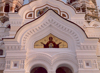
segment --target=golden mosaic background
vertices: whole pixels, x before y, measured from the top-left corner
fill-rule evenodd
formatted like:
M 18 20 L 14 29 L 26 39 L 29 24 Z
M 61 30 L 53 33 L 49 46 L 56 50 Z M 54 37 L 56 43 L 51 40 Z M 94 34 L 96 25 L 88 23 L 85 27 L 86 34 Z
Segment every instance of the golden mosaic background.
M 51 34 L 47 35 L 49 36 L 43 37 L 45 38 L 38 40 L 40 41 L 35 42 L 34 47 L 35 48 L 44 48 L 43 44 L 41 44 L 42 41 L 45 45 L 49 40 L 49 37 L 52 37 L 54 42 L 57 44 L 61 42 L 61 45 L 60 43 L 59 48 L 68 48 L 68 46 L 67 42 L 64 41 Z

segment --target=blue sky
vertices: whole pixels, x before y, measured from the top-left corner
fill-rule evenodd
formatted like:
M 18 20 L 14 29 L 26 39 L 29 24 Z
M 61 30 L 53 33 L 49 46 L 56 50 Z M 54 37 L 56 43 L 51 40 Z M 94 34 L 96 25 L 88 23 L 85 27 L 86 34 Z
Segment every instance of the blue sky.
M 100 0 L 97 0 L 97 7 L 98 5 L 100 10 Z
M 99 8 L 100 10 L 100 0 L 95 0 L 97 1 L 97 5 Z M 24 4 L 27 4 L 28 2 L 28 0 L 25 0 Z M 66 0 L 62 0 L 64 1 Z

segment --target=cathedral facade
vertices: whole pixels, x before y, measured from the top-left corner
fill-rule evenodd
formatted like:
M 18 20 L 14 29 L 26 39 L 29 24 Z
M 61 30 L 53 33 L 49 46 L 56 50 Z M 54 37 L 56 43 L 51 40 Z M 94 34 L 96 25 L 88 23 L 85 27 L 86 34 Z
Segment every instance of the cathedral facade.
M 100 20 L 99 11 L 97 7 L 96 0 L 66 0 L 66 3 L 61 0 L 29 0 L 28 4 L 23 5 L 24 0 L 0 0 L 0 73 L 100 73 Z

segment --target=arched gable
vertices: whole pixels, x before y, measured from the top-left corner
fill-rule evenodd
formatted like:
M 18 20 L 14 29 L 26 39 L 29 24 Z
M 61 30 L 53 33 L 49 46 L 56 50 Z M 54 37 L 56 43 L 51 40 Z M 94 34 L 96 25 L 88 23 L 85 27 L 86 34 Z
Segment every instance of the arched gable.
M 42 7 L 46 5 L 53 6 L 51 7 L 58 8 L 62 11 L 64 11 L 68 13 L 68 15 L 72 16 L 76 14 L 77 13 L 75 9 L 73 8 L 75 7 L 73 7 L 68 4 L 64 4 L 63 2 L 56 0 L 50 1 L 52 0 L 37 0 L 35 1 L 34 1 L 30 3 L 25 5 L 26 6 L 21 7 L 18 13 L 22 18 L 25 18 L 25 16 L 28 12 L 33 11 L 35 11 L 37 8 Z
M 25 48 L 25 44 L 27 44 L 27 43 L 32 45 L 33 44 L 38 40 L 46 36 L 51 33 L 52 34 L 63 40 L 65 40 L 69 44 L 71 45 L 67 45 L 71 48 L 74 49 L 74 47 L 76 47 L 80 45 L 80 43 L 84 42 L 84 41 L 86 37 L 86 35 L 83 29 L 76 24 L 68 20 L 66 20 L 61 17 L 52 10 L 48 10 L 44 15 L 37 19 L 28 23 L 27 24 L 22 26 L 17 32 L 14 39 L 17 40 L 18 43 L 24 46 L 23 48 Z M 33 39 L 34 41 L 31 40 Z M 73 44 L 73 48 L 72 46 Z

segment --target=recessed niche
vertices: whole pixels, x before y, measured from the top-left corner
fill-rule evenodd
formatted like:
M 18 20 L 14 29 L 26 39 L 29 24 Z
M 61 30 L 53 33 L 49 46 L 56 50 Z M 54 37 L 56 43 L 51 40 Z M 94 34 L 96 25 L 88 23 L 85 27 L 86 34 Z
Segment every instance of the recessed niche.
M 26 14 L 26 18 L 29 19 L 33 19 L 33 15 L 34 17 L 33 12 L 29 12 Z
M 13 61 L 12 64 L 12 68 L 19 68 L 19 61 Z
M 86 60 L 85 63 L 85 68 L 91 68 L 92 67 L 91 62 L 90 60 Z

